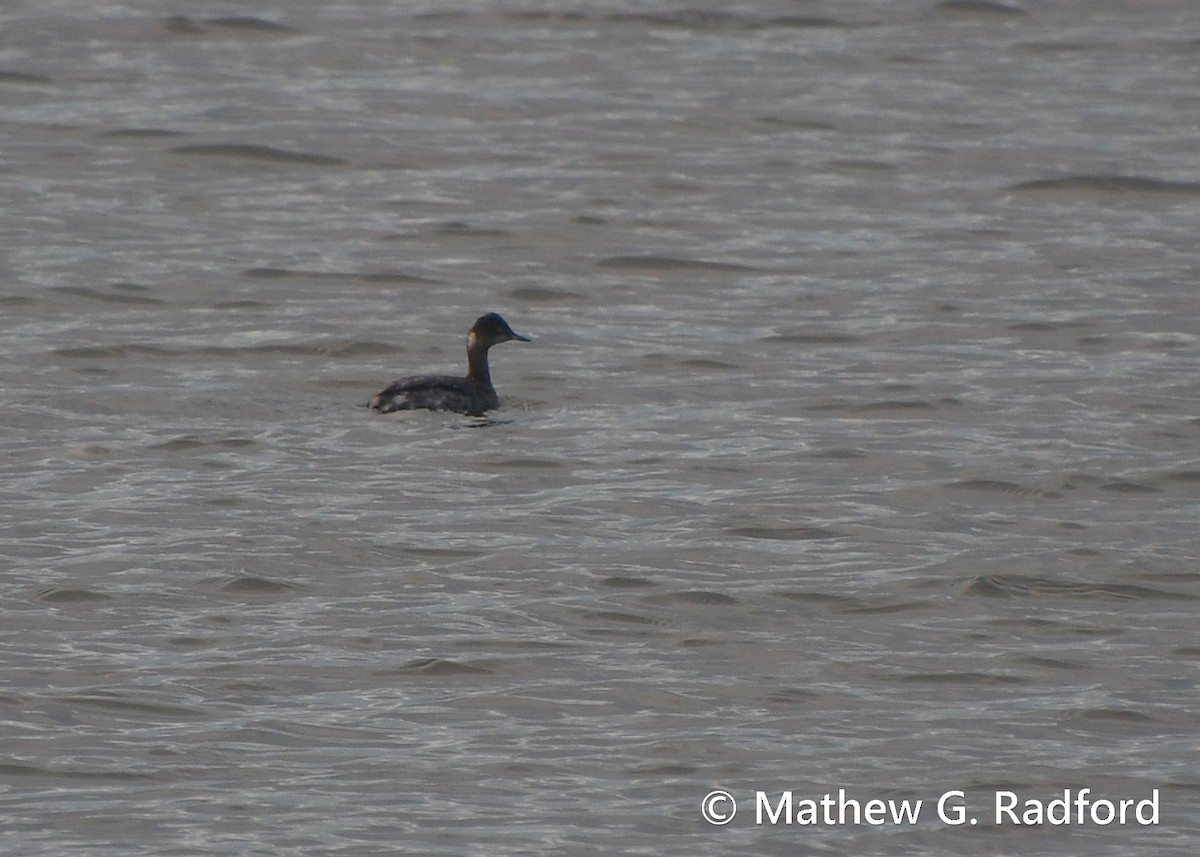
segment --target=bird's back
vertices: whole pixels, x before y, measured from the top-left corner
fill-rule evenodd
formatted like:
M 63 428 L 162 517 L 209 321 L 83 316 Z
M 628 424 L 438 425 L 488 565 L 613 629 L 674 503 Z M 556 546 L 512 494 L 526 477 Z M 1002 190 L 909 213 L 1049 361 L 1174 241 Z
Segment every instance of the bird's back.
M 470 378 L 452 376 L 429 375 L 402 378 L 394 382 L 371 399 L 369 406 L 383 414 L 399 410 L 445 410 L 468 414 L 479 414 L 498 406 L 498 396 L 493 388 Z

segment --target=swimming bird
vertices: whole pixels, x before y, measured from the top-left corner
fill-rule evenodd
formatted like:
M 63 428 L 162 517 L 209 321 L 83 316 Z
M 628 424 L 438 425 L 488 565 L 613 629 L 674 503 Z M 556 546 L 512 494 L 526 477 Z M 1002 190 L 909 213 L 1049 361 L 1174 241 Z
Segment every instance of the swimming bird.
M 511 340 L 527 342 L 532 340 L 515 332 L 498 313 L 488 313 L 477 320 L 467 334 L 468 373 L 465 377 L 430 375 L 406 377 L 397 380 L 370 399 L 369 406 L 383 414 L 399 410 L 447 410 L 476 416 L 498 406 L 499 399 L 491 380 L 488 361 L 488 351 L 492 346 Z

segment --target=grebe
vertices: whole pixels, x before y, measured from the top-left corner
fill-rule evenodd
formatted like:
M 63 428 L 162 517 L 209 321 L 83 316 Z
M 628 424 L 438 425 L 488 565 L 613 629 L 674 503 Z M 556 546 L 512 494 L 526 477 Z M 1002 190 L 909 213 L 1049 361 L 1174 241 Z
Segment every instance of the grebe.
M 527 337 L 517 334 L 501 316 L 495 313 L 490 313 L 479 318 L 470 330 L 467 337 L 468 372 L 465 377 L 427 375 L 400 378 L 370 399 L 369 406 L 383 414 L 399 410 L 448 410 L 476 416 L 498 406 L 499 399 L 491 381 L 488 362 L 488 351 L 492 346 L 511 340 L 530 342 Z

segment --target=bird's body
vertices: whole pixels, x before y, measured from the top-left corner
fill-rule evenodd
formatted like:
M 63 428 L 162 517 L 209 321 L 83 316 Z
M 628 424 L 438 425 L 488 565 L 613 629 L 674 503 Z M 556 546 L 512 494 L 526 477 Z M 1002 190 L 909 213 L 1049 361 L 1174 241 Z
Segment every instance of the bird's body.
M 497 407 L 499 403 L 498 395 L 490 384 L 482 384 L 468 377 L 450 376 L 416 376 L 398 379 L 371 399 L 370 406 L 384 414 L 398 410 L 445 410 L 471 414 L 477 414 Z
M 467 340 L 468 372 L 465 377 L 442 375 L 411 376 L 398 379 L 372 398 L 368 406 L 382 413 L 388 413 L 399 410 L 446 410 L 472 415 L 481 414 L 498 406 L 499 398 L 491 382 L 487 350 L 494 345 L 510 340 L 531 341 L 526 337 L 516 334 L 502 317 L 493 312 L 479 318 L 469 332 Z

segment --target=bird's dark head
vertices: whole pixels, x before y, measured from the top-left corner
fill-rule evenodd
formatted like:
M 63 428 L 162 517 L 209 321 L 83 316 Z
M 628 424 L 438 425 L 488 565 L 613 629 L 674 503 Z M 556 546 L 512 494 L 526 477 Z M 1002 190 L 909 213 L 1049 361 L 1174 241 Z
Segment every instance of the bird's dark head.
M 531 341 L 529 338 L 516 333 L 504 319 L 497 313 L 488 313 L 477 320 L 468 334 L 468 347 L 473 348 L 480 344 L 485 348 L 504 342 L 512 340 L 527 342 Z

